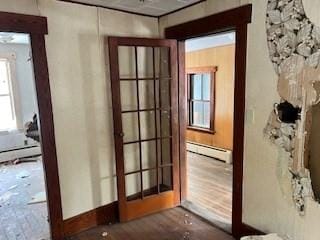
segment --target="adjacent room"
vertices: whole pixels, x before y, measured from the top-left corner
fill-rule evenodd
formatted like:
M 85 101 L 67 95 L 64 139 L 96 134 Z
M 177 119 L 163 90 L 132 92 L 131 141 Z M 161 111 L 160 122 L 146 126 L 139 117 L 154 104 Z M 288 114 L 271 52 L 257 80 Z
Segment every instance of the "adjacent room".
M 46 200 L 46 196 L 40 139 L 38 128 L 38 114 L 37 99 L 34 81 L 33 66 L 29 36 L 28 34 L 1 32 L 0 37 L 0 144 L 0 229 L 1 239 L 49 239 L 50 233 Z
M 188 115 L 188 124 L 186 132 L 187 148 L 187 183 L 188 187 L 186 201 L 182 204 L 188 209 L 197 213 L 203 217 L 229 231 L 231 231 L 232 215 L 232 173 L 233 118 L 235 47 L 235 32 L 228 32 L 185 40 L 185 56 Z
M 0 240 L 320 240 L 320 197 L 319 125 L 320 113 L 320 0 L 0 0 Z

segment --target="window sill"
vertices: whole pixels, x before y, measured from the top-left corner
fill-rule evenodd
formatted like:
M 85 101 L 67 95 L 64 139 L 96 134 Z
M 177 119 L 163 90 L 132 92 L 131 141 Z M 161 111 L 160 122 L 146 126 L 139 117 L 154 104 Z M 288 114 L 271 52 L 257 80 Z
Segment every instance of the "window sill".
M 215 134 L 215 131 L 210 129 L 203 128 L 192 126 L 188 126 L 187 129 L 188 130 L 196 131 L 210 134 Z

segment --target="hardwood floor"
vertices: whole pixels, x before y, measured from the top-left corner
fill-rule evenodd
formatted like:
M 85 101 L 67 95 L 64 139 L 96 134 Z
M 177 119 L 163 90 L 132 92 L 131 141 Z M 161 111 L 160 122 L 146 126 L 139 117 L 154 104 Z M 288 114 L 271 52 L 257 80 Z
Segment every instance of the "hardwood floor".
M 208 216 L 202 216 L 209 219 L 214 219 L 225 224 L 231 225 L 232 207 L 232 165 L 205 156 L 190 152 L 187 152 L 187 172 L 188 184 L 187 199 L 190 204 L 198 208 Z
M 47 211 L 47 206 L 46 202 L 34 204 L 28 204 L 34 195 L 44 190 L 45 188 L 44 183 L 43 170 L 41 161 L 34 162 L 22 163 L 15 165 L 8 165 L 0 164 L 0 240 L 45 240 L 49 239 L 49 226 L 47 220 L 48 216 Z
M 179 207 L 167 210 L 151 215 L 125 223 L 120 223 L 112 225 L 100 226 L 72 237 L 68 238 L 68 240 L 125 240 L 210 240 L 233 240 L 233 237 L 226 233 L 214 227 L 195 215 Z

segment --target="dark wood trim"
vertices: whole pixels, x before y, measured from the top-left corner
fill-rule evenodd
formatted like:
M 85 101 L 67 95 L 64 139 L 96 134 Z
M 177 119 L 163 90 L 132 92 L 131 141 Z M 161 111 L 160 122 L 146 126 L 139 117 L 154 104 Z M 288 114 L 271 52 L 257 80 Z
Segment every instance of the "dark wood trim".
M 27 15 L 14 13 L 0 12 L 0 32 L 16 32 L 30 34 L 31 45 L 35 83 L 39 113 L 41 137 L 41 143 L 47 195 L 48 213 L 50 222 L 51 236 L 52 240 L 63 240 L 63 223 L 60 188 L 55 140 L 54 127 L 52 108 L 50 86 L 46 52 L 44 35 L 48 32 L 47 25 L 47 21 L 45 17 Z
M 242 210 L 243 159 L 245 101 L 246 66 L 247 36 L 247 24 L 251 22 L 252 5 L 250 4 L 202 18 L 171 27 L 165 28 L 165 37 L 180 40 L 180 45 L 182 48 L 184 40 L 191 38 L 232 30 L 236 32 L 236 45 L 235 56 L 236 60 L 235 67 L 234 107 L 234 112 L 233 157 L 234 161 L 233 166 L 233 190 L 232 223 L 232 233 L 234 237 L 238 238 L 243 235 Z M 186 155 L 181 153 L 185 151 L 185 145 L 186 141 L 185 136 L 180 136 L 180 152 L 181 186 L 181 191 L 182 201 L 185 200 L 187 190 L 186 165 Z M 180 129 L 182 132 L 181 125 L 185 125 L 186 119 L 186 93 L 181 89 L 179 93 L 179 99 L 182 101 L 179 103 Z M 179 65 L 179 80 L 180 85 L 185 79 L 185 73 L 184 64 Z M 181 60 L 185 57 L 185 53 L 181 49 L 179 59 Z
M 138 15 L 141 16 L 147 17 L 158 18 L 158 16 L 155 16 L 147 14 L 140 13 L 126 10 L 123 10 L 111 7 L 107 7 L 102 5 L 96 4 L 87 3 L 74 1 L 75 0 L 58 0 L 58 1 L 70 3 L 82 5 L 92 7 L 97 7 L 112 10 L 125 13 Z
M 185 79 L 185 41 L 178 41 L 178 73 L 179 91 L 178 95 L 179 103 L 179 156 L 180 162 L 179 160 L 180 174 L 180 197 L 181 201 L 186 200 L 187 186 L 187 166 L 186 161 L 181 161 L 181 159 L 186 159 L 186 141 L 187 115 L 187 87 Z
M 41 137 L 42 155 L 45 174 L 47 198 L 48 209 L 51 231 L 51 236 L 53 240 L 59 240 L 63 238 L 62 225 L 62 220 L 63 220 L 60 188 L 55 140 L 54 126 L 49 78 L 45 44 L 45 39 L 43 34 L 31 34 L 31 45 L 32 51 L 35 82 L 39 112 L 40 127 Z
M 0 12 L 0 28 L 1 32 L 8 32 L 27 33 L 32 34 L 30 33 L 39 34 L 46 34 L 48 33 L 47 24 L 47 20 L 45 17 L 14 13 L 4 12 Z
M 252 227 L 248 225 L 243 223 L 242 226 L 242 236 L 246 236 L 259 235 L 265 235 L 265 233 Z
M 187 82 L 188 109 L 187 110 L 188 120 L 187 129 L 195 131 L 203 132 L 211 134 L 215 133 L 214 127 L 215 117 L 215 100 L 216 80 L 216 76 L 217 66 L 206 66 L 202 67 L 196 67 L 186 68 L 186 71 L 185 78 Z M 199 127 L 192 125 L 193 119 L 190 113 L 192 107 L 190 101 L 194 101 L 191 97 L 191 80 L 190 75 L 193 74 L 202 74 L 204 73 L 209 73 L 210 75 L 210 100 L 207 102 L 210 102 L 210 124 L 209 128 Z M 200 100 L 200 102 L 203 101 L 204 100 Z
M 114 223 L 118 222 L 118 202 L 116 201 L 111 203 L 97 208 L 70 218 L 63 221 L 63 225 L 64 237 L 68 237 L 72 236 L 81 232 L 97 226 L 107 224 Z
M 220 32 L 223 32 L 227 30 L 233 30 L 238 25 L 247 24 L 251 22 L 252 5 L 248 4 L 243 6 L 222 12 L 215 14 L 202 18 L 166 28 L 165 33 L 166 38 L 181 40 L 207 35 Z

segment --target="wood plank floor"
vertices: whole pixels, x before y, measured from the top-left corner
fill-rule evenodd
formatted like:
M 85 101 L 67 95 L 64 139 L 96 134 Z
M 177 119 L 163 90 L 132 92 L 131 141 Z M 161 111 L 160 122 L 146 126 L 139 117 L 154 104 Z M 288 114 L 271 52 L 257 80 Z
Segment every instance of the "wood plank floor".
M 205 156 L 190 152 L 187 152 L 187 176 L 188 180 L 187 200 L 212 215 L 210 218 L 217 218 L 218 221 L 231 224 L 232 208 L 232 165 Z
M 44 191 L 45 188 L 44 183 L 43 170 L 41 161 L 36 162 L 22 163 L 15 165 L 0 165 L 0 240 L 44 240 L 49 239 L 49 228 L 47 220 L 47 207 L 46 203 L 41 203 L 29 205 L 28 204 L 32 197 L 39 192 Z
M 233 240 L 233 237 L 226 233 L 214 227 L 195 215 L 179 207 L 172 209 L 166 210 L 159 213 L 148 216 L 125 223 L 120 223 L 112 225 L 100 226 L 72 237 L 68 238 L 68 240 L 145 240 L 219 240 Z M 106 236 L 102 236 L 104 232 Z

